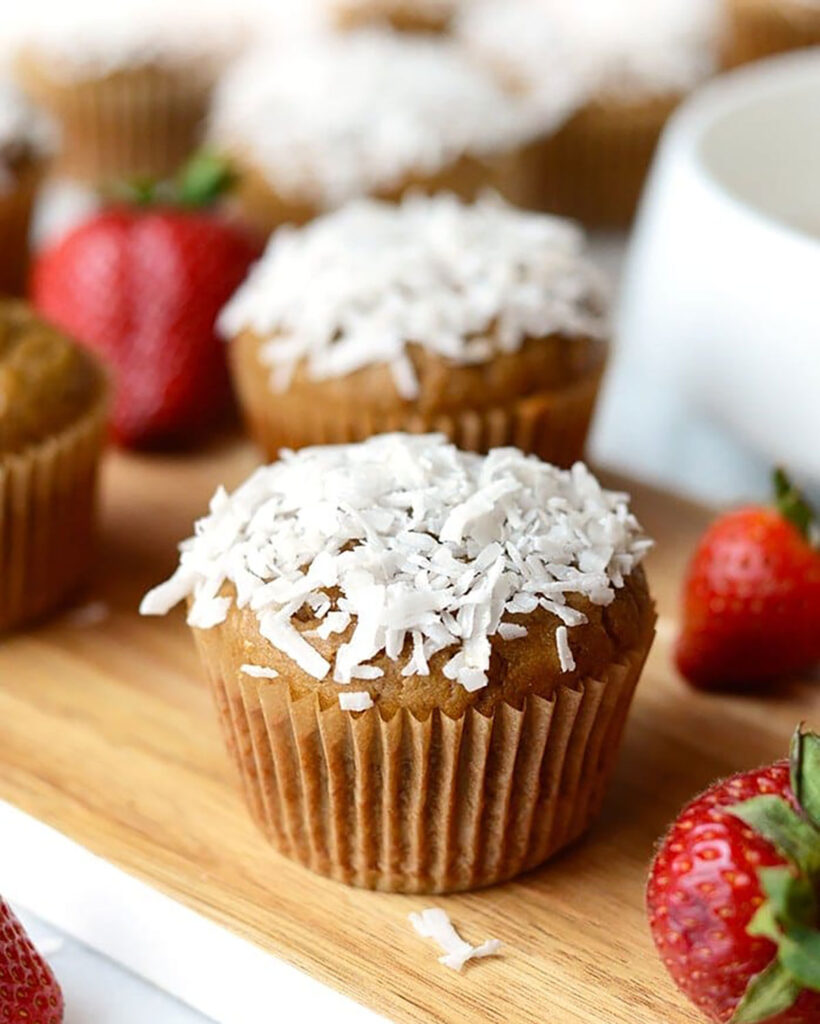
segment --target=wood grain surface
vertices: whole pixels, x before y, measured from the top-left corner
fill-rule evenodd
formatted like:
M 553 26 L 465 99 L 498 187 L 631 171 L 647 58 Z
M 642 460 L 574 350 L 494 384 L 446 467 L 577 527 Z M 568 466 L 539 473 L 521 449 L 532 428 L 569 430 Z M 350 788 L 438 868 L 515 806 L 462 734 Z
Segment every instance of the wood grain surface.
M 653 951 L 643 912 L 643 885 L 654 842 L 681 804 L 714 777 L 782 755 L 796 720 L 818 718 L 817 683 L 793 683 L 767 698 L 719 698 L 692 693 L 677 679 L 669 661 L 682 563 L 706 516 L 701 510 L 660 494 L 634 487 L 634 507 L 659 544 L 648 566 L 660 609 L 659 633 L 628 727 L 619 772 L 601 820 L 585 840 L 542 869 L 496 889 L 449 897 L 394 896 L 353 890 L 312 875 L 275 854 L 258 835 L 244 810 L 181 612 L 164 619 L 142 619 L 135 613 L 141 594 L 175 566 L 175 544 L 187 534 L 217 484 L 236 485 L 256 463 L 254 452 L 240 442 L 226 442 L 202 456 L 110 456 L 105 470 L 102 550 L 97 576 L 79 602 L 104 601 L 110 613 L 100 623 L 83 625 L 69 615 L 0 642 L 0 797 L 44 821 L 127 871 L 397 1022 L 592 1024 L 682 1024 L 699 1019 L 675 991 Z M 406 914 L 430 905 L 444 906 L 466 938 L 477 943 L 492 935 L 505 942 L 504 956 L 470 964 L 461 975 L 438 965 L 436 947 L 413 934 Z

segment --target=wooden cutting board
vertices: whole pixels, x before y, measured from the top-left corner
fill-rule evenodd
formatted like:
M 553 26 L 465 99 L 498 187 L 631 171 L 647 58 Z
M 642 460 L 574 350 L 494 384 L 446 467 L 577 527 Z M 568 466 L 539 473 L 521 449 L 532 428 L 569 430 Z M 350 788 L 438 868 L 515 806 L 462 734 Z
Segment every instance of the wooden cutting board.
M 398 1022 L 594 1024 L 681 1024 L 699 1019 L 673 988 L 652 948 L 643 912 L 643 885 L 654 842 L 682 803 L 715 777 L 782 755 L 797 720 L 819 718 L 817 685 L 794 683 L 768 698 L 718 698 L 695 694 L 677 679 L 669 663 L 681 566 L 707 516 L 703 511 L 660 493 L 633 487 L 635 510 L 659 543 L 648 567 L 661 612 L 658 635 L 627 730 L 619 773 L 600 822 L 586 839 L 551 864 L 500 888 L 450 897 L 391 896 L 353 890 L 315 876 L 279 857 L 259 838 L 247 815 L 230 769 L 181 612 L 166 619 L 140 619 L 135 612 L 141 595 L 175 566 L 175 550 L 218 483 L 235 486 L 256 463 L 252 450 L 240 442 L 229 442 L 197 457 L 111 456 L 105 468 L 103 550 L 97 577 L 82 600 L 104 602 L 108 615 L 95 624 L 93 614 L 69 615 L 0 643 L 0 799 L 47 823 L 115 865 L 261 948 Z M 477 943 L 492 935 L 504 941 L 504 956 L 471 964 L 461 976 L 436 964 L 436 947 L 416 937 L 407 921 L 408 911 L 443 905 L 466 938 Z

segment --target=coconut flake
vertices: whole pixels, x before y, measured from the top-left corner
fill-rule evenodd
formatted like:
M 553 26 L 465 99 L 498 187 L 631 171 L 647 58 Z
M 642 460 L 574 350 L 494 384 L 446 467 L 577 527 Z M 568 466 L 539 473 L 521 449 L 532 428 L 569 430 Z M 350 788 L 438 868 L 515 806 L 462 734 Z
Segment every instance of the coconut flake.
M 563 672 L 571 672 L 575 670 L 575 661 L 569 644 L 568 633 L 566 625 L 557 626 L 555 637 L 560 666 Z
M 343 711 L 354 712 L 358 712 L 365 711 L 373 707 L 374 703 L 369 693 L 365 691 L 354 691 L 350 692 L 340 692 L 338 698 L 340 707 Z
M 499 954 L 502 945 L 499 939 L 490 939 L 477 946 L 472 946 L 459 936 L 452 924 L 446 911 L 439 908 L 429 908 L 419 912 L 411 912 L 407 917 L 420 937 L 433 939 L 446 953 L 438 959 L 440 963 L 459 972 L 470 959 L 482 958 Z
M 257 617 L 260 634 L 310 676 L 348 685 L 355 679 L 378 679 L 384 672 L 373 660 L 384 657 L 399 664 L 402 676 L 428 675 L 431 657 L 446 651 L 443 674 L 471 692 L 487 684 L 494 635 L 508 641 L 526 635 L 526 627 L 509 619 L 541 608 L 559 619 L 554 638 L 563 672 L 575 669 L 567 632 L 586 618 L 567 604 L 567 595 L 575 594 L 606 607 L 648 551 L 648 543 L 623 494 L 604 490 L 582 463 L 565 472 L 514 449 L 497 449 L 484 456 L 462 452 L 438 435 L 416 436 L 398 434 L 377 436 L 361 444 L 319 447 L 283 453 L 281 461 L 259 469 L 230 496 L 221 494 L 181 548 L 180 566 L 169 580 L 143 599 L 143 613 L 162 614 L 175 601 L 191 600 L 189 620 L 202 629 L 223 621 L 241 585 L 243 601 Z M 346 638 L 329 661 L 315 645 L 342 631 Z
M 584 236 L 569 221 L 519 210 L 491 196 L 469 206 L 448 195 L 430 197 L 411 195 L 398 205 L 362 199 L 299 230 L 285 229 L 274 234 L 265 254 L 219 316 L 219 330 L 228 338 L 250 328 L 263 339 L 258 358 L 269 371 L 272 390 L 286 390 L 295 364 L 303 364 L 310 378 L 321 380 L 346 375 L 374 363 L 389 366 L 398 395 L 411 400 L 418 395 L 418 383 L 408 350 L 417 344 L 457 364 L 477 364 L 520 348 L 525 339 L 559 333 L 568 337 L 605 337 L 608 327 L 608 289 L 600 273 L 584 257 Z M 468 506 L 455 510 L 446 532 L 454 539 L 471 518 L 487 513 L 509 481 L 495 481 L 486 493 L 472 495 Z
M 240 671 L 244 674 L 250 677 L 257 678 L 276 678 L 280 675 L 276 670 L 271 667 L 246 663 L 240 666 Z

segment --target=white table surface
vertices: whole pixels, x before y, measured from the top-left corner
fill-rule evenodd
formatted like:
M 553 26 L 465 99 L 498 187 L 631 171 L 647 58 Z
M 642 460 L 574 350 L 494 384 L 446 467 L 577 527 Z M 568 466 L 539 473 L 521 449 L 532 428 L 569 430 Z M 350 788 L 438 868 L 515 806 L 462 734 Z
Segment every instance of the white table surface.
M 190 1009 L 84 945 L 22 908 L 15 906 L 15 911 L 27 929 L 36 946 L 42 950 L 58 978 L 64 993 L 66 1008 L 65 1024 L 176 1024 L 209 1024 L 209 1019 Z

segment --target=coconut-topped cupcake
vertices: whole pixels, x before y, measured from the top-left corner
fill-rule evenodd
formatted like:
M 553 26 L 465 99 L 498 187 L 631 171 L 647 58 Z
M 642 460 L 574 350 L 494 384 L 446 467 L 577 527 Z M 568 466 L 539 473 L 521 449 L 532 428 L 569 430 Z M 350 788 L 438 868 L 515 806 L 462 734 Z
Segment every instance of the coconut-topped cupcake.
M 626 221 L 634 206 L 653 148 L 666 117 L 680 99 L 716 69 L 720 36 L 717 0 L 573 0 L 483 0 L 462 8 L 457 32 L 468 53 L 492 70 L 529 105 L 545 139 L 529 172 L 529 191 L 524 180 L 522 201 L 596 223 Z
M 233 155 L 244 171 L 239 193 L 249 215 L 268 229 L 287 221 L 299 223 L 354 198 L 370 194 L 394 199 L 413 185 L 432 191 L 445 187 L 469 198 L 490 179 L 487 163 L 508 155 L 524 134 L 523 112 L 486 71 L 473 65 L 458 49 L 445 42 L 371 32 L 325 38 L 287 52 L 258 53 L 239 63 L 224 81 L 217 96 L 211 131 L 212 143 Z
M 266 253 L 220 316 L 219 328 L 231 340 L 231 363 L 251 431 L 272 458 L 284 444 L 293 447 L 330 440 L 354 440 L 391 429 L 442 430 L 464 447 L 484 449 L 509 442 L 567 464 L 580 455 L 601 371 L 608 324 L 607 289 L 599 272 L 585 257 L 583 234 L 569 222 L 520 211 L 491 196 L 471 205 L 448 195 L 410 196 L 397 205 L 364 199 L 297 230 L 284 229 L 273 236 Z
M 241 45 L 244 29 L 241 17 L 220 12 L 215 6 L 196 10 L 196 28 L 192 27 L 192 7 L 128 0 L 106 8 L 88 3 L 57 5 L 46 20 L 38 19 L 31 29 L 22 29 L 15 70 L 24 89 L 55 118 L 61 127 L 62 143 L 60 169 L 68 175 L 96 184 L 120 177 L 161 176 L 174 173 L 199 142 L 214 81 L 227 58 Z
M 182 544 L 179 568 L 170 580 L 145 596 L 143 613 L 164 613 L 187 598 L 189 620 L 239 751 L 245 737 L 261 742 L 262 735 L 248 718 L 258 709 L 263 725 L 322 731 L 337 728 L 340 710 L 363 713 L 417 737 L 411 746 L 386 740 L 381 755 L 391 766 L 379 785 L 390 786 L 390 772 L 407 781 L 410 794 L 395 793 L 397 819 L 442 757 L 444 720 L 473 731 L 480 716 L 487 741 L 498 746 L 485 764 L 479 732 L 463 752 L 465 764 L 450 766 L 488 794 L 533 791 L 544 764 L 556 758 L 572 794 L 544 782 L 550 817 L 565 796 L 573 801 L 559 831 L 535 852 L 531 841 L 547 823 L 524 816 L 508 858 L 480 869 L 484 883 L 533 862 L 578 833 L 589 821 L 591 793 L 600 796 L 602 764 L 610 765 L 635 683 L 652 637 L 654 614 L 641 564 L 650 545 L 622 494 L 604 491 L 582 464 L 564 472 L 511 448 L 495 450 L 485 457 L 459 451 L 442 437 L 395 434 L 374 438 L 364 444 L 306 449 L 258 470 L 231 496 L 220 489 L 192 539 Z M 324 755 L 321 742 L 310 744 L 307 788 L 345 768 L 318 762 L 337 757 L 331 733 Z M 533 721 L 521 765 L 514 752 L 528 712 L 552 707 L 552 713 Z M 489 819 L 479 847 L 503 842 L 506 822 Z M 434 880 L 410 869 L 408 859 L 401 888 L 428 887 Z M 256 755 L 277 760 L 289 741 L 273 736 Z M 434 808 L 419 807 L 415 828 L 438 829 Z M 280 794 L 261 792 L 259 802 L 287 800 L 288 779 L 282 778 Z M 260 761 L 247 765 L 240 755 L 240 767 L 264 787 Z M 441 885 L 456 888 L 459 867 L 451 865 Z M 384 884 L 384 872 L 374 863 L 368 884 Z M 273 705 L 295 709 L 280 719 Z M 390 797 L 374 791 L 381 808 Z

